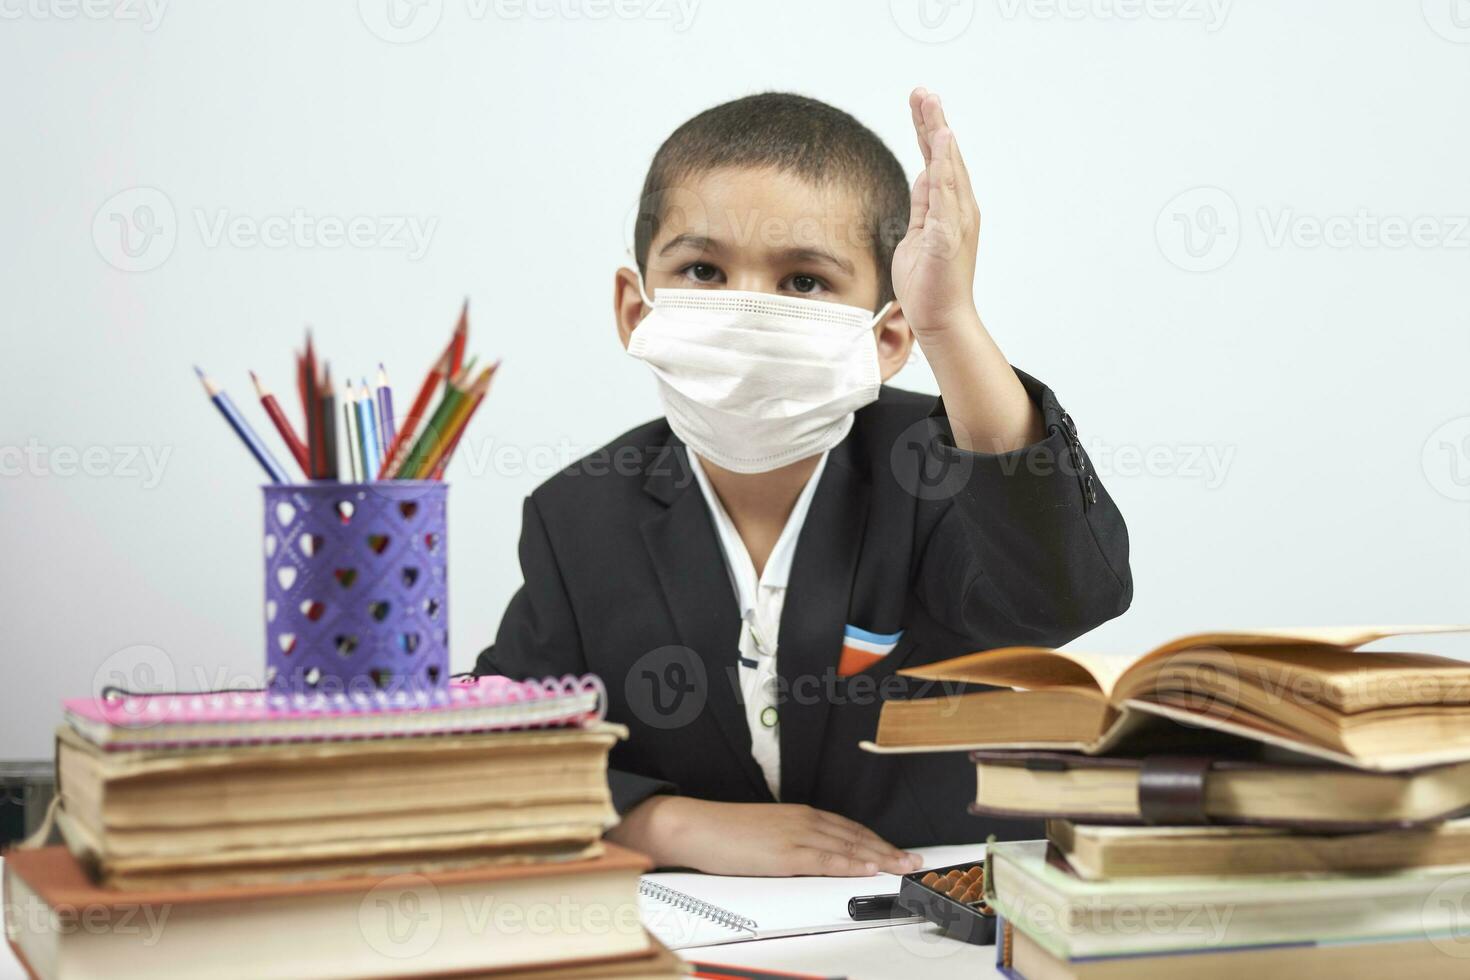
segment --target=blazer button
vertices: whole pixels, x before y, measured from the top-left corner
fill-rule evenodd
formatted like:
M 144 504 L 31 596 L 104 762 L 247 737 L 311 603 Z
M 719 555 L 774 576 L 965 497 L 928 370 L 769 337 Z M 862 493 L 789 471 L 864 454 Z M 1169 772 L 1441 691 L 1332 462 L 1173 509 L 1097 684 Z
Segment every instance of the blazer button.
M 778 712 L 776 707 L 769 705 L 762 709 L 759 717 L 762 725 L 767 729 L 776 727 L 778 720 Z
M 1097 501 L 1097 495 L 1095 482 L 1093 477 L 1090 473 L 1086 478 L 1084 485 L 1084 490 L 1088 504 L 1095 504 Z

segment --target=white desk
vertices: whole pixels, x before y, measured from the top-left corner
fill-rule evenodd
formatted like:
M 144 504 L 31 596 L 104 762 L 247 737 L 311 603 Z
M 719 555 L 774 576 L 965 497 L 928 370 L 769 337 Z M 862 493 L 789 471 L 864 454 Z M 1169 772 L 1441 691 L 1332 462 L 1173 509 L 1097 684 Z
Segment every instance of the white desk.
M 976 946 L 948 938 L 928 923 L 913 923 L 899 926 L 748 942 L 680 951 L 680 955 L 690 960 L 862 980 L 953 980 L 957 978 L 979 979 L 1002 976 L 994 969 L 995 946 Z
M 729 944 L 681 951 L 686 959 L 783 971 L 847 977 L 853 980 L 927 980 L 931 978 L 987 978 L 1000 975 L 994 970 L 994 946 L 974 946 L 948 938 L 927 923 L 911 923 L 905 925 Z M 26 975 L 8 945 L 0 941 L 0 980 L 24 980 Z

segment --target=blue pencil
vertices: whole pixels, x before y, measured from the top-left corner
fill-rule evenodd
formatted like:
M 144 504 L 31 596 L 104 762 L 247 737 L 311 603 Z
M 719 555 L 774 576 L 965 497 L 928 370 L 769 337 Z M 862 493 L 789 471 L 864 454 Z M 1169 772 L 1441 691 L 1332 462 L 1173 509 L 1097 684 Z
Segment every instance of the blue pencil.
M 261 440 L 240 414 L 226 393 L 207 376 L 199 367 L 195 365 L 194 369 L 210 398 L 240 439 L 267 473 L 273 483 L 283 484 L 291 482 L 288 474 L 274 458 Z
M 383 455 L 387 455 L 388 447 L 392 445 L 395 437 L 395 422 L 393 416 L 392 394 L 383 365 L 380 362 L 377 379 L 377 399 L 380 427 L 379 440 Z
M 379 465 L 380 458 L 374 402 L 365 378 L 356 401 L 359 436 L 363 465 L 364 480 L 372 480 L 376 475 Z

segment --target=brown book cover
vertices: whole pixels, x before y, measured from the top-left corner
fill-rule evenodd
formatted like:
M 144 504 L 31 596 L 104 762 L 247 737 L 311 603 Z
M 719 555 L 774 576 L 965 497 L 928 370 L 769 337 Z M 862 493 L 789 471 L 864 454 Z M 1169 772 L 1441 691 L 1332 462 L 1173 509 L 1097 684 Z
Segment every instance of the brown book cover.
M 242 963 L 254 974 L 308 977 L 433 975 L 533 969 L 647 955 L 651 946 L 638 918 L 637 879 L 651 865 L 643 856 L 608 843 L 601 858 L 544 864 L 495 865 L 430 873 L 188 890 L 117 891 L 98 886 L 64 846 L 7 851 L 4 865 L 7 940 L 34 977 L 66 976 L 61 964 L 70 962 L 80 975 L 159 976 L 181 971 L 195 978 L 240 975 Z M 56 928 L 27 913 L 37 907 L 65 920 Z M 65 928 L 72 921 L 85 928 Z

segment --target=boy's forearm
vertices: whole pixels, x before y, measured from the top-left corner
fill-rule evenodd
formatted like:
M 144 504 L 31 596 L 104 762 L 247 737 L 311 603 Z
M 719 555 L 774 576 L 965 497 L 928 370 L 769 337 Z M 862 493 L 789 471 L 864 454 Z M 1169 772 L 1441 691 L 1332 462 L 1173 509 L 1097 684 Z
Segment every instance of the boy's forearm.
M 1007 360 L 973 310 L 947 328 L 924 338 L 921 345 L 938 383 L 958 449 L 995 454 L 1010 452 L 1042 439 L 1042 418 Z

